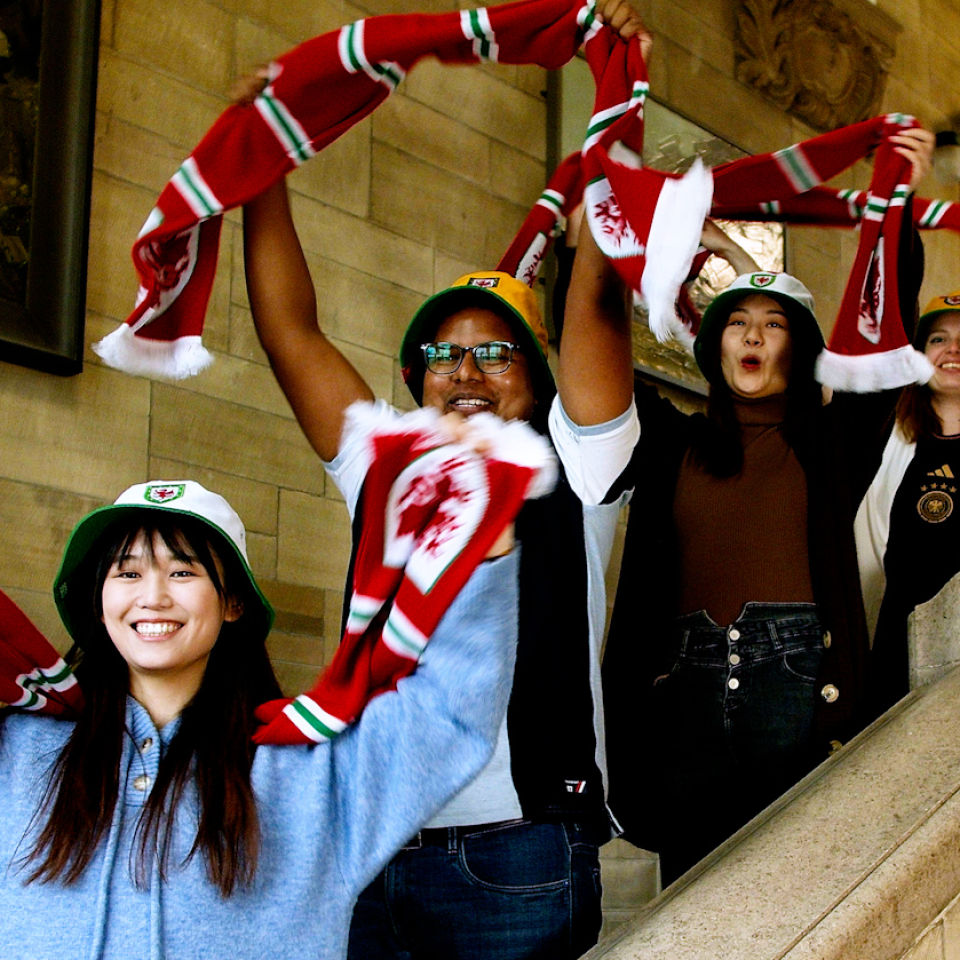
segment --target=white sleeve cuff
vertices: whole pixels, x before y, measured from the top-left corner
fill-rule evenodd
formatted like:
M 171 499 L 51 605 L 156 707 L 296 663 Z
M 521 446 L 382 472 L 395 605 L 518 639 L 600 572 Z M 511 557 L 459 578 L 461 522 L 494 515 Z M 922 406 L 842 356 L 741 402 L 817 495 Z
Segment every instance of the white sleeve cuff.
M 549 427 L 552 440 L 572 488 L 585 505 L 594 505 L 603 502 L 613 484 L 628 464 L 640 435 L 640 426 L 634 399 L 626 411 L 615 419 L 602 424 L 584 427 L 576 424 L 568 417 L 558 395 L 552 404 L 549 416 Z

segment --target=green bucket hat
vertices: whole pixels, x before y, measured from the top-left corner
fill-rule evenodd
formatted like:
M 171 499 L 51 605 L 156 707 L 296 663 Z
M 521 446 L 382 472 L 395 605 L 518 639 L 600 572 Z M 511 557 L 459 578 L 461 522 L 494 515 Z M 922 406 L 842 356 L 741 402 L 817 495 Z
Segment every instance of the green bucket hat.
M 509 274 L 497 271 L 469 273 L 459 278 L 449 287 L 426 300 L 413 317 L 405 333 L 400 349 L 400 361 L 405 383 L 418 404 L 422 404 L 424 365 L 421 348 L 433 335 L 444 319 L 465 308 L 476 307 L 492 310 L 510 321 L 520 346 L 529 363 L 535 397 L 547 406 L 556 389 L 548 361 L 548 335 L 534 292 L 529 286 Z
M 215 535 L 214 540 L 225 554 L 233 552 L 247 578 L 250 594 L 258 603 L 257 609 L 245 611 L 253 614 L 265 640 L 273 624 L 275 611 L 258 586 L 249 565 L 247 554 L 245 529 L 238 515 L 223 497 L 206 489 L 194 480 L 172 481 L 152 481 L 132 486 L 123 492 L 113 504 L 95 510 L 80 520 L 69 537 L 53 589 L 55 602 L 62 621 L 71 637 L 79 643 L 84 639 L 83 619 L 87 614 L 89 599 L 89 581 L 80 575 L 87 570 L 90 553 L 100 537 L 119 520 L 137 513 L 156 512 L 180 515 L 202 521 Z

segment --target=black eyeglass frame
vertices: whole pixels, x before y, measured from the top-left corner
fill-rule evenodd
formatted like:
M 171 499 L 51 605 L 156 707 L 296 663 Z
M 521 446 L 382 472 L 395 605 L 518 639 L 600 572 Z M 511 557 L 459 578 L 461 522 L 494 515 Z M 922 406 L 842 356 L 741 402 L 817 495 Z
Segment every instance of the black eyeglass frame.
M 467 347 L 455 343 L 444 341 L 431 342 L 422 344 L 420 348 L 422 353 L 425 366 L 428 371 L 439 376 L 448 376 L 458 372 L 468 352 L 473 355 L 475 365 L 483 374 L 497 375 L 507 372 L 514 360 L 514 355 L 516 351 L 522 352 L 522 347 L 518 344 L 501 340 L 493 340 Z M 432 369 L 428 353 L 429 348 L 439 346 L 452 347 L 460 351 L 460 355 L 456 365 L 452 370 L 440 371 Z M 476 351 L 493 346 L 503 346 L 508 348 L 509 352 L 506 362 L 502 369 L 492 370 L 484 369 L 483 361 L 478 358 Z

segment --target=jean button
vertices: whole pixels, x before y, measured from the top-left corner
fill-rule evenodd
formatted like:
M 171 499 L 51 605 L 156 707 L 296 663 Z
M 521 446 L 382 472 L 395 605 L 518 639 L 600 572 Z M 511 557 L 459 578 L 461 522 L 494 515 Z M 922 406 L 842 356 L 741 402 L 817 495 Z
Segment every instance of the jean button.
M 729 663 L 735 666 L 741 662 L 741 658 L 738 654 L 734 653 L 729 656 Z
M 741 635 L 739 630 L 735 628 L 731 628 L 728 633 L 728 639 L 735 641 L 739 640 Z
M 835 685 L 831 684 L 827 684 L 822 689 L 821 694 L 824 701 L 828 703 L 834 703 L 839 697 L 839 691 Z
M 731 678 L 728 682 L 728 687 L 732 690 L 737 690 L 741 682 L 736 678 Z

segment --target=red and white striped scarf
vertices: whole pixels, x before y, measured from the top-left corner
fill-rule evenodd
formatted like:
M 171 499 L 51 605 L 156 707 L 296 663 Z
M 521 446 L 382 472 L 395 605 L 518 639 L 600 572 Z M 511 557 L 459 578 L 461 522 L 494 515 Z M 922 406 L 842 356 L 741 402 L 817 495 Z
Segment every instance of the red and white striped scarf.
M 340 647 L 312 689 L 293 700 L 274 701 L 261 707 L 257 715 L 267 724 L 255 734 L 256 743 L 287 744 L 319 743 L 333 738 L 360 715 L 371 698 L 396 687 L 399 680 L 412 673 L 438 623 L 507 523 L 514 518 L 525 500 L 544 496 L 552 489 L 556 478 L 555 458 L 547 441 L 522 422 L 505 423 L 492 415 L 481 414 L 469 419 L 469 430 L 483 441 L 483 454 L 461 444 L 451 444 L 437 426 L 439 414 L 428 408 L 399 417 L 382 415 L 373 405 L 364 403 L 349 408 L 346 431 L 366 434 L 372 460 L 361 494 L 362 533 L 356 556 L 346 629 Z
M 430 55 L 452 65 L 494 62 L 557 68 L 574 56 L 594 21 L 592 0 L 524 0 L 490 8 L 437 14 L 382 15 L 363 20 L 305 42 L 271 64 L 267 89 L 250 105 L 230 105 L 165 187 L 132 248 L 140 283 L 136 306 L 126 323 L 94 347 L 107 363 L 129 372 L 176 378 L 192 376 L 212 360 L 199 339 L 215 272 L 222 213 L 251 200 L 343 134 L 383 102 L 418 61 Z
M 589 39 L 586 53 L 598 82 L 594 115 L 581 159 L 582 174 L 564 168 L 564 180 L 575 192 L 585 180 L 583 199 L 595 237 L 626 283 L 647 303 L 651 328 L 661 341 L 673 337 L 692 346 L 700 318 L 685 295 L 683 283 L 697 274 L 707 256 L 697 246 L 705 214 L 722 219 L 775 220 L 833 226 L 861 225 L 859 244 L 830 343 L 818 362 L 818 379 L 833 388 L 867 393 L 927 380 L 930 366 L 908 341 L 901 316 L 898 289 L 898 239 L 909 188 L 910 164 L 894 152 L 889 137 L 918 125 L 913 117 L 893 113 L 840 129 L 775 152 L 736 160 L 709 171 L 697 166 L 683 177 L 641 167 L 643 98 L 646 74 L 638 50 L 630 63 L 630 45 L 621 44 L 612 53 L 592 56 Z M 960 229 L 960 207 L 943 200 L 916 200 L 913 217 L 918 227 Z M 836 191 L 820 185 L 876 150 L 872 180 L 868 191 Z M 576 193 L 559 197 L 556 205 L 566 212 L 577 205 Z M 617 61 L 621 55 L 628 59 L 626 70 Z M 576 166 L 575 158 L 568 158 L 563 167 Z M 629 86 L 623 76 L 635 78 Z
M 305 42 L 272 64 L 267 89 L 252 105 L 229 107 L 167 185 L 135 244 L 133 254 L 141 282 L 136 308 L 125 324 L 94 347 L 107 362 L 129 372 L 180 378 L 199 373 L 212 359 L 199 340 L 215 269 L 222 212 L 247 202 L 330 143 L 381 104 L 418 60 L 432 54 L 445 63 L 536 63 L 552 69 L 571 59 L 583 39 L 597 88 L 594 112 L 580 159 L 562 164 L 498 267 L 532 283 L 547 248 L 582 191 L 598 243 L 633 290 L 647 302 L 654 333 L 691 342 L 697 315 L 687 307 L 677 316 L 676 305 L 695 259 L 703 216 L 836 225 L 877 222 L 877 229 L 862 230 L 859 252 L 830 351 L 847 359 L 833 366 L 846 386 L 869 390 L 917 373 L 892 315 L 879 324 L 858 324 L 880 339 L 848 334 L 870 310 L 867 287 L 896 269 L 888 241 L 902 201 L 902 160 L 886 151 L 885 165 L 898 171 L 886 194 L 889 171 L 877 170 L 869 192 L 832 191 L 819 185 L 862 157 L 897 130 L 916 123 L 911 118 L 889 114 L 776 152 L 734 161 L 709 172 L 698 166 L 683 177 L 642 167 L 643 111 L 649 83 L 637 39 L 624 44 L 594 19 L 592 0 L 524 0 L 499 7 L 435 15 L 389 15 L 370 18 Z M 960 229 L 960 207 L 945 202 L 916 200 L 914 207 L 918 226 Z

